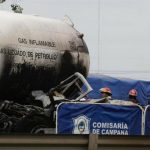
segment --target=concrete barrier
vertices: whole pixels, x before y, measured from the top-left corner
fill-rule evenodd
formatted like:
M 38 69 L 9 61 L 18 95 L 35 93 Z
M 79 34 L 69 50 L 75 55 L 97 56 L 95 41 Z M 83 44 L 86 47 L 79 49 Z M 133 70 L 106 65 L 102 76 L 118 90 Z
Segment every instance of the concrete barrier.
M 35 150 L 129 150 L 133 149 L 140 150 L 149 150 L 150 148 L 150 137 L 146 136 L 104 136 L 91 134 L 89 135 L 46 135 L 48 136 L 38 135 L 0 135 L 0 149 L 7 150 L 28 150 L 26 149 Z

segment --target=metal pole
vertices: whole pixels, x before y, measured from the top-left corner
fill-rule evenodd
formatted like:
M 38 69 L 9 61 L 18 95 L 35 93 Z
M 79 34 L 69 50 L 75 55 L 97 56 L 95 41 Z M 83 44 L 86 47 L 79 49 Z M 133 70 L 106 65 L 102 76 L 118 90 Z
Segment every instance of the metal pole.
M 98 135 L 96 134 L 89 134 L 89 139 L 88 150 L 98 150 Z

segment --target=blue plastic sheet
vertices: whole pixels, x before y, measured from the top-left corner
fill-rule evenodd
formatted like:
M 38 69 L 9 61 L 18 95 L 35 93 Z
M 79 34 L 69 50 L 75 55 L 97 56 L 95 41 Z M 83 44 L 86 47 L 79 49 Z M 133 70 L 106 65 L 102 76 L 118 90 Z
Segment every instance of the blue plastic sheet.
M 89 99 L 94 99 L 101 98 L 101 93 L 100 95 L 99 89 L 103 87 L 109 87 L 112 91 L 112 98 L 114 99 L 127 100 L 129 99 L 128 96 L 129 91 L 134 88 L 135 89 L 137 90 L 138 94 L 137 98 L 140 104 L 144 106 L 147 105 L 150 100 L 150 82 L 148 81 L 135 80 L 126 78 L 114 78 L 109 76 L 101 75 L 89 75 L 89 77 L 87 79 L 91 86 L 92 86 L 93 90 L 88 96 Z
M 141 135 L 142 129 L 142 110 L 137 106 L 119 106 L 108 104 L 95 104 L 75 103 L 63 103 L 58 107 L 57 114 L 57 133 L 62 134 L 90 134 L 88 133 L 107 135 Z

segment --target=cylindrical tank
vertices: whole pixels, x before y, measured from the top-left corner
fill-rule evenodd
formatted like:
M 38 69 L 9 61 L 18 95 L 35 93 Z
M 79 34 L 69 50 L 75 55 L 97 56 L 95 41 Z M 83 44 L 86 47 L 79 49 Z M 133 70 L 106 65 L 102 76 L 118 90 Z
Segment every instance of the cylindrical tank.
M 89 55 L 87 47 L 82 37 L 83 37 L 75 28 L 66 22 L 60 20 L 44 18 L 37 16 L 32 16 L 7 12 L 0 11 L 0 100 L 5 100 L 3 99 L 18 101 L 18 100 L 23 102 L 32 90 L 42 90 L 46 92 L 51 88 L 75 72 L 79 72 L 86 76 L 87 76 L 89 69 Z

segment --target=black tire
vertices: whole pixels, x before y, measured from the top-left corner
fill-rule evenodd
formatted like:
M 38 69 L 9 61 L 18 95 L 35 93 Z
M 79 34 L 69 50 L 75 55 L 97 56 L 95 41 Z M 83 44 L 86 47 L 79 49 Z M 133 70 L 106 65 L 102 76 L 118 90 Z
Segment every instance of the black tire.
M 52 128 L 51 121 L 50 123 L 50 118 L 45 116 L 40 115 L 38 116 L 30 116 L 26 117 L 17 123 L 15 128 L 14 131 L 16 133 L 34 134 L 44 134 L 44 130 L 41 129 L 46 128 Z

